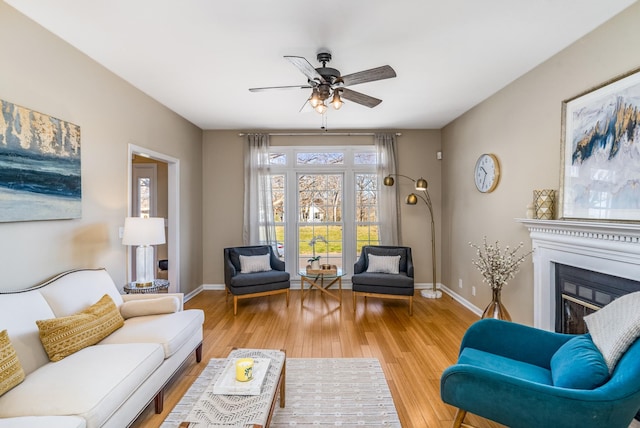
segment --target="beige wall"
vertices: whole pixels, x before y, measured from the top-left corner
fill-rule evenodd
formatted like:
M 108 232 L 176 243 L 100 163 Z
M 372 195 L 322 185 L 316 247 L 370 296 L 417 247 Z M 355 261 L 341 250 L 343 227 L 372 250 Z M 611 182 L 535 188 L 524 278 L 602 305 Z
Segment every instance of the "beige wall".
M 238 136 L 239 131 L 205 131 L 203 141 L 203 234 L 206 238 L 203 247 L 203 258 L 204 262 L 203 279 L 204 284 L 224 284 L 224 277 L 222 259 L 223 247 L 242 245 L 243 199 L 243 151 L 244 139 Z M 422 176 L 429 181 L 429 190 L 434 206 L 437 230 L 440 230 L 440 216 L 441 193 L 440 189 L 441 161 L 436 160 L 436 152 L 440 150 L 440 131 L 401 130 L 402 135 L 398 137 L 398 154 L 399 172 L 417 179 Z M 429 214 L 425 205 L 421 201 L 418 206 L 401 205 L 401 218 L 403 243 L 413 248 L 416 265 L 416 281 L 422 283 L 431 282 L 431 250 Z M 353 136 L 272 136 L 271 145 L 340 145 L 373 144 L 373 137 Z M 399 180 L 401 194 L 406 195 L 412 191 L 412 182 Z M 436 244 L 440 247 L 439 236 Z M 440 270 L 438 267 L 438 282 Z
M 83 211 L 81 219 L 74 220 L 0 223 L 0 257 L 2 269 L 1 289 L 25 288 L 66 269 L 88 267 L 106 267 L 119 286 L 126 280 L 126 247 L 122 246 L 118 234 L 118 227 L 122 226 L 127 212 L 127 183 L 128 143 L 134 144 L 180 159 L 180 171 L 181 277 L 182 291 L 188 292 L 202 283 L 201 197 L 202 193 L 201 168 L 201 130 L 153 100 L 44 29 L 26 18 L 4 3 L 0 1 L 0 40 L 12 41 L 3 47 L 3 58 L 0 70 L 0 98 L 7 101 L 74 123 L 81 127 Z
M 612 78 L 640 66 L 640 52 L 635 47 L 635 41 L 640 39 L 640 4 L 636 4 L 618 16 L 508 86 L 501 91 L 451 123 L 442 130 L 444 158 L 443 165 L 443 232 L 445 236 L 443 250 L 444 283 L 477 306 L 483 308 L 490 300 L 490 292 L 487 285 L 481 283 L 481 275 L 470 263 L 475 256 L 468 242 L 480 243 L 484 234 L 491 240 L 500 240 L 501 244 L 517 245 L 522 240 L 528 250 L 531 246 L 527 230 L 513 219 L 525 217 L 526 205 L 532 201 L 532 189 L 547 188 L 559 189 L 560 176 L 560 153 L 561 107 L 562 102 Z M 516 278 L 509 283 L 503 293 L 503 300 L 515 321 L 533 324 L 533 279 L 532 264 L 529 258 Z M 496 190 L 490 194 L 481 194 L 474 188 L 473 169 L 478 156 L 483 153 L 495 153 L 499 159 L 502 167 L 502 177 Z M 471 296 L 471 285 L 477 285 L 477 296 Z M 458 279 L 463 279 L 463 289 L 458 288 Z

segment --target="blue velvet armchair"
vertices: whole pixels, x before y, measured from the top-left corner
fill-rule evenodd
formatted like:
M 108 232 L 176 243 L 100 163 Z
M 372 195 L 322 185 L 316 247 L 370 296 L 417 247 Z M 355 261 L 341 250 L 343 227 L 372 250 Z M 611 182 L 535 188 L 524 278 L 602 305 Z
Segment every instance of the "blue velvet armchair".
M 555 333 L 505 321 L 486 319 L 477 322 L 470 327 L 463 338 L 457 364 L 446 369 L 441 378 L 441 397 L 443 401 L 458 408 L 453 427 L 468 426 L 463 423 L 467 411 L 510 427 L 597 428 L 627 428 L 640 408 L 640 340 L 636 340 L 621 358 L 611 375 L 605 365 L 604 373 L 585 370 L 585 362 L 592 365 L 596 359 L 587 349 L 596 348 L 588 334 L 579 336 Z M 582 383 L 579 389 L 558 386 L 560 370 L 564 370 L 564 376 L 573 376 L 572 382 Z M 581 346 L 570 348 L 568 341 L 583 342 Z

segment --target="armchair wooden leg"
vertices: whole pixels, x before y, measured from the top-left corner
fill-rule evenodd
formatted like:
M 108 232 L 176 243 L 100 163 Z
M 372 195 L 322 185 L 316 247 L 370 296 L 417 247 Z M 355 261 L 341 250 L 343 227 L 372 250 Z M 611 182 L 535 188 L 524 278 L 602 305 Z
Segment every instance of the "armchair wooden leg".
M 356 295 L 354 291 L 352 291 L 353 301 L 353 311 L 355 314 L 356 310 Z
M 452 428 L 475 428 L 474 426 L 467 424 L 463 422 L 466 416 L 467 413 L 468 412 L 462 409 L 457 409 L 457 410 L 452 426 Z
M 289 307 L 290 295 L 290 291 L 291 290 L 287 289 L 286 294 L 286 306 Z
M 234 316 L 237 315 L 237 310 L 238 298 L 239 297 L 234 295 L 233 297 L 234 311 Z
M 409 301 L 409 315 L 412 316 L 413 312 L 413 296 L 410 296 Z

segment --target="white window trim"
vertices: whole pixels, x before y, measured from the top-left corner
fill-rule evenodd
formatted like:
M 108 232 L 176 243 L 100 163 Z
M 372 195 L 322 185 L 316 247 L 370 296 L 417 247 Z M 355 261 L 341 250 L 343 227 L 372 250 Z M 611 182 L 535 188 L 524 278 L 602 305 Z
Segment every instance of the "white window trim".
M 285 262 L 287 266 L 294 266 L 295 269 L 288 270 L 293 279 L 299 279 L 298 265 L 297 228 L 299 223 L 298 214 L 297 181 L 299 174 L 321 174 L 334 173 L 343 175 L 343 205 L 342 209 L 343 239 L 343 272 L 350 276 L 353 272 L 353 266 L 359 256 L 355 254 L 356 248 L 355 202 L 355 175 L 359 173 L 376 174 L 376 165 L 355 165 L 354 160 L 354 154 L 360 152 L 375 153 L 375 147 L 367 145 L 356 145 L 352 146 L 271 146 L 269 150 L 274 153 L 284 153 L 286 157 L 286 164 L 282 165 L 276 164 L 270 166 L 272 175 L 285 174 L 285 180 L 285 253 Z M 342 151 L 345 155 L 343 164 L 337 164 L 325 165 L 321 164 L 305 165 L 297 165 L 297 153 L 329 153 Z M 286 251 L 291 247 L 296 251 Z

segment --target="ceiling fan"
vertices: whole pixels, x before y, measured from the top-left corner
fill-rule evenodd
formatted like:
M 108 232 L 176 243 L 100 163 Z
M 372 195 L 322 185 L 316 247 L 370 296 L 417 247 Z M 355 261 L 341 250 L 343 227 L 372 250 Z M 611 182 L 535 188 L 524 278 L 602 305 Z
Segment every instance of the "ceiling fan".
M 322 63 L 322 67 L 314 68 L 304 57 L 292 56 L 283 56 L 289 61 L 307 77 L 307 85 L 281 86 L 257 88 L 250 88 L 249 91 L 254 92 L 282 89 L 312 89 L 312 93 L 307 101 L 318 113 L 323 114 L 327 109 L 325 101 L 332 96 L 331 105 L 338 110 L 343 104 L 342 99 L 348 100 L 367 107 L 372 108 L 380 104 L 382 100 L 348 89 L 348 86 L 396 77 L 394 69 L 387 65 L 342 76 L 338 70 L 325 66 L 332 58 L 330 53 L 322 52 L 317 54 L 317 61 Z

